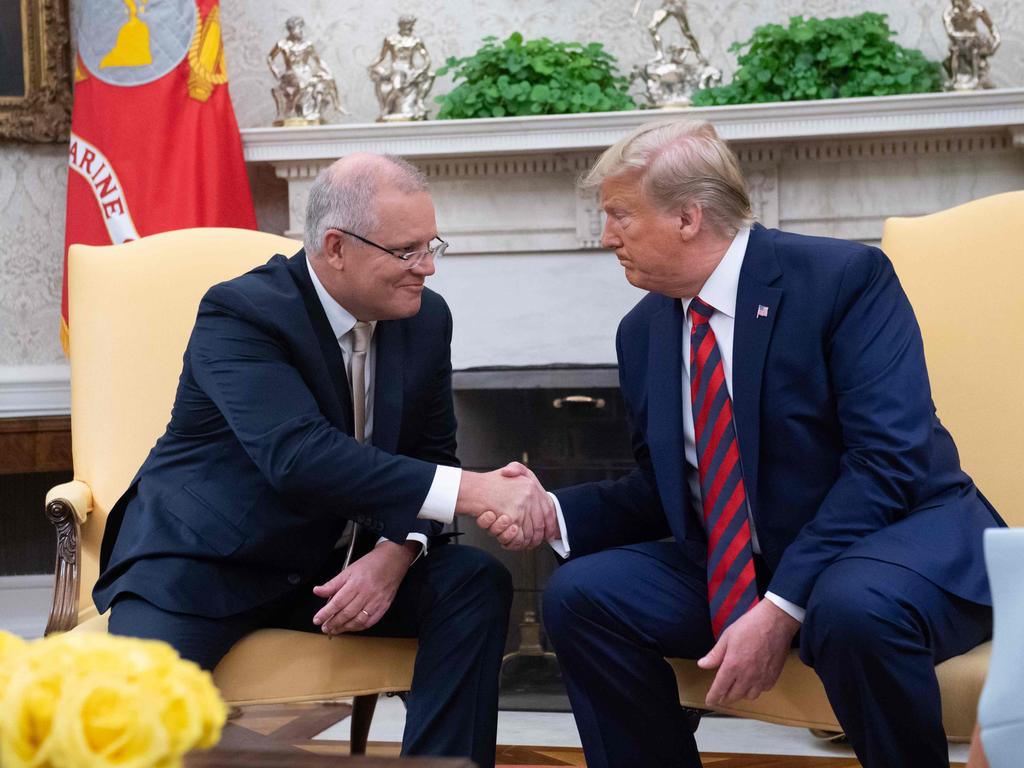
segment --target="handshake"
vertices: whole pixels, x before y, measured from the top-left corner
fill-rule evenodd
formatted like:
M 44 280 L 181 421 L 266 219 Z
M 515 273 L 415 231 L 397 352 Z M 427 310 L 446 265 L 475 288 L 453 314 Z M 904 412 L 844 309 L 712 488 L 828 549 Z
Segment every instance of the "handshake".
M 511 550 L 531 549 L 546 541 L 561 538 L 553 501 L 529 469 L 518 462 L 512 462 L 501 469 L 487 473 L 463 472 L 456 507 L 456 513 L 473 517 L 479 526 L 495 537 L 504 548 Z

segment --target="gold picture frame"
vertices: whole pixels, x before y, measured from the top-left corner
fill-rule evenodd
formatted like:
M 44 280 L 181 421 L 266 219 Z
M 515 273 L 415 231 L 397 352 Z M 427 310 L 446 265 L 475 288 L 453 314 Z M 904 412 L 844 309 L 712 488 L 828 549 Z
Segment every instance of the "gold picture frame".
M 0 26 L 5 27 L 4 34 L 8 59 L 0 64 L 0 141 L 41 142 L 57 142 L 68 140 L 71 118 L 72 78 L 68 0 L 15 0 L 5 4 L 4 13 L 12 18 L 0 19 Z M 20 64 L 17 57 L 20 39 Z

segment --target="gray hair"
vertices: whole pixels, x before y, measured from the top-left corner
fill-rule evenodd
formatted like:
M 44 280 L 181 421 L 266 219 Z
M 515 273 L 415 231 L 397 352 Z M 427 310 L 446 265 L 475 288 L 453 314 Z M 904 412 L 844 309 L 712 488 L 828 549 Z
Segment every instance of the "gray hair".
M 307 254 L 319 254 L 327 231 L 331 228 L 344 228 L 364 235 L 376 229 L 379 224 L 375 203 L 377 194 L 382 185 L 391 185 L 407 195 L 428 190 L 427 180 L 422 171 L 401 157 L 389 155 L 366 155 L 344 158 L 321 171 L 311 186 L 306 206 L 304 233 L 304 246 Z
M 685 205 L 696 204 L 701 207 L 704 217 L 713 228 L 725 234 L 734 234 L 740 228 L 751 224 L 753 217 L 747 187 L 735 156 L 710 123 L 704 121 L 670 120 L 645 124 L 636 129 L 603 153 L 589 173 L 579 183 L 584 190 L 597 190 L 606 179 L 637 173 L 643 194 L 657 207 L 666 211 L 674 211 Z

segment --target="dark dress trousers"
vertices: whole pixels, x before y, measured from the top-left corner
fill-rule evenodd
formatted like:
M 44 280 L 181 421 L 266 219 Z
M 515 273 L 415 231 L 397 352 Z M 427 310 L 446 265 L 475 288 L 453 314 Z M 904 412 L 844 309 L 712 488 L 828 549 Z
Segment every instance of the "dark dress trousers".
M 743 474 L 760 549 L 759 587 L 808 609 L 800 637 L 802 657 L 822 678 L 831 702 L 864 765 L 893 767 L 948 765 L 933 665 L 983 642 L 990 631 L 990 599 L 981 549 L 983 529 L 1004 524 L 961 468 L 955 445 L 934 412 L 918 323 L 888 259 L 880 250 L 857 243 L 789 234 L 754 225 L 738 281 L 731 392 Z M 631 423 L 637 467 L 622 479 L 568 488 L 557 493 L 567 524 L 572 559 L 557 572 L 545 597 L 545 620 L 565 672 L 590 766 L 700 765 L 692 738 L 682 726 L 673 679 L 661 656 L 701 657 L 713 644 L 706 600 L 706 538 L 699 510 L 693 510 L 686 484 L 682 408 L 691 406 L 681 383 L 683 312 L 680 301 L 650 293 L 621 321 L 617 338 L 621 385 Z
M 450 358 L 451 314 L 441 297 L 425 288 L 420 313 L 407 319 L 378 322 L 372 445 L 360 445 L 354 440 L 351 396 L 341 351 L 310 279 L 304 251 L 292 257 L 274 256 L 266 265 L 210 289 L 200 303 L 196 323 L 186 350 L 170 422 L 107 521 L 94 600 L 100 612 L 112 605 L 111 632 L 160 637 L 210 669 L 244 633 L 265 625 L 319 631 L 311 617 L 325 603 L 311 594 L 312 587 L 338 573 L 341 552 L 334 547 L 350 519 L 369 532 L 369 547 L 379 535 L 403 543 L 411 530 L 437 537 L 441 524 L 416 519 L 439 464 L 457 466 Z M 482 765 L 494 764 L 497 681 L 511 591 L 509 574 L 490 556 L 466 546 L 446 546 L 437 538 L 429 553 L 413 565 L 388 613 L 370 633 L 420 637 L 404 747 L 410 753 L 469 755 Z

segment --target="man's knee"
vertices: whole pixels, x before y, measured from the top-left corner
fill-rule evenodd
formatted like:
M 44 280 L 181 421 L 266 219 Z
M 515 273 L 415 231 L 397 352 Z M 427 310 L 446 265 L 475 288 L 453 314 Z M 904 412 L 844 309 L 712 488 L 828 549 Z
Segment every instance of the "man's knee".
M 874 655 L 906 630 L 902 626 L 905 612 L 896 595 L 888 593 L 876 584 L 866 583 L 862 576 L 862 563 L 841 560 L 828 567 L 819 577 L 811 594 L 801 634 L 801 657 L 811 666 L 822 653 L 841 654 L 851 656 Z
M 172 646 L 182 658 L 193 661 L 206 670 L 212 671 L 234 643 L 246 632 L 232 620 L 210 619 L 165 611 L 132 594 L 121 594 L 115 599 L 110 609 L 108 628 L 110 634 L 162 641 Z
M 444 549 L 446 560 L 445 569 L 449 571 L 457 590 L 478 597 L 481 603 L 492 607 L 495 613 L 507 617 L 512 602 L 513 588 L 511 575 L 506 567 L 492 555 L 478 548 L 466 545 L 446 545 Z
M 590 562 L 585 559 L 569 561 L 555 570 L 548 582 L 543 595 L 543 620 L 548 636 L 557 637 L 574 627 L 579 628 L 578 616 L 588 614 L 596 599 L 596 591 L 594 587 L 595 572 Z

